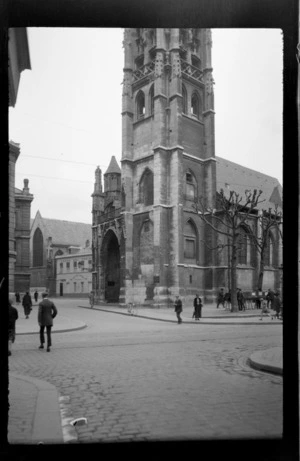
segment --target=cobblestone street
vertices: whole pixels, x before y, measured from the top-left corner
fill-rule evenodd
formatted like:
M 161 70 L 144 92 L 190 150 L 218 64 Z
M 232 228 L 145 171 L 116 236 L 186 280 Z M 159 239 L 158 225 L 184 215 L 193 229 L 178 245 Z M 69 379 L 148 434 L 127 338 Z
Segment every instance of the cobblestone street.
M 65 442 L 192 439 L 210 438 L 265 437 L 282 435 L 282 377 L 254 370 L 248 366 L 247 359 L 251 353 L 258 350 L 282 345 L 282 330 L 280 326 L 230 325 L 181 325 L 78 308 L 76 302 L 57 302 L 59 315 L 84 321 L 88 326 L 84 330 L 53 334 L 53 347 L 50 354 L 38 349 L 38 335 L 21 335 L 17 337 L 10 363 L 10 372 L 46 381 L 57 388 L 60 399 L 62 424 L 71 427 L 68 423 L 72 418 L 87 417 L 88 425 L 73 427 L 69 435 L 65 432 Z M 14 444 L 22 432 L 22 421 L 20 419 L 20 434 L 9 434 L 9 440 Z

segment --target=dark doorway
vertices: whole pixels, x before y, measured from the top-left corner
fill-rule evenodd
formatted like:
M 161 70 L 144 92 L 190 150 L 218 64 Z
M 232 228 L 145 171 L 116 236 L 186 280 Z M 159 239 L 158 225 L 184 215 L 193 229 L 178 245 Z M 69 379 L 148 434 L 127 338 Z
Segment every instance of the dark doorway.
M 120 293 L 120 252 L 118 240 L 114 232 L 112 231 L 108 231 L 104 239 L 103 246 L 104 275 L 105 293 L 105 300 L 108 302 L 118 302 Z
M 60 296 L 63 296 L 63 283 L 60 283 Z

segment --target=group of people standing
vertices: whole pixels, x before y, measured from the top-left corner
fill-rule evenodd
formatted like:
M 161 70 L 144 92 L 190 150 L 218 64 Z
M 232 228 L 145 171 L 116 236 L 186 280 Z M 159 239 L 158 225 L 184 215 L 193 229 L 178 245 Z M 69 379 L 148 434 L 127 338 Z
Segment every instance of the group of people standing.
M 263 296 L 262 292 L 260 296 L 258 293 L 255 299 L 255 304 L 257 309 L 262 309 L 262 313 L 269 314 L 269 308 L 275 311 L 274 317 L 279 319 L 281 315 L 282 319 L 282 303 L 278 292 L 275 292 L 268 288 L 268 292 Z M 231 300 L 231 294 L 230 290 L 226 293 L 224 293 L 224 289 L 222 287 L 219 291 L 217 298 L 217 309 L 221 304 L 225 308 L 230 308 Z M 245 311 L 246 309 L 245 297 L 243 291 L 239 288 L 237 288 L 237 295 L 238 311 Z
M 194 308 L 193 317 L 197 321 L 198 319 L 199 321 L 202 316 L 202 301 L 198 294 L 197 293 L 194 299 L 193 304 Z M 183 309 L 182 306 L 182 301 L 178 295 L 175 297 L 174 308 L 177 317 L 178 323 L 179 324 L 183 323 L 182 322 L 181 313 Z
M 229 291 L 225 293 L 223 288 L 221 288 L 218 294 L 217 299 L 217 308 L 219 308 L 220 304 L 226 309 L 228 308 L 229 310 L 231 303 L 231 292 L 230 288 Z
M 53 302 L 48 299 L 48 292 L 42 292 L 42 300 L 39 304 L 38 309 L 38 319 L 40 343 L 39 349 L 44 349 L 45 337 L 44 332 L 46 327 L 47 343 L 47 352 L 49 352 L 52 344 L 51 337 L 51 329 L 53 325 L 53 320 L 57 314 L 57 309 Z M 8 316 L 8 355 L 12 355 L 12 345 L 15 341 L 16 329 L 16 322 L 19 317 L 17 308 L 13 306 L 13 300 L 11 297 L 8 302 L 9 315 Z M 31 297 L 28 291 L 27 291 L 23 298 L 22 303 L 24 310 L 25 317 L 27 320 L 32 309 L 32 304 Z M 15 295 L 17 304 L 20 304 L 20 296 L 18 292 Z M 35 300 L 37 303 L 38 295 L 37 291 L 34 295 Z

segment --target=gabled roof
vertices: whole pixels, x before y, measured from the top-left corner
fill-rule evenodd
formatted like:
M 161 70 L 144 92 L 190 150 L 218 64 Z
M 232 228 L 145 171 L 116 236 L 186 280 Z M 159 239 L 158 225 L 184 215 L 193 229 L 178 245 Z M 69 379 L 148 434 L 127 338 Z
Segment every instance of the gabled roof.
M 262 190 L 262 194 L 259 200 L 265 200 L 257 206 L 260 209 L 274 208 L 276 203 L 281 210 L 282 206 L 282 187 L 277 179 L 257 171 L 216 156 L 216 162 L 217 190 L 218 193 L 222 188 L 226 194 L 227 191 L 233 190 L 244 197 L 245 190 L 252 190 L 257 189 L 257 191 Z
M 51 237 L 53 242 L 51 243 L 71 246 L 71 245 L 84 247 L 87 240 L 92 241 L 92 229 L 91 224 L 87 224 L 83 223 L 61 220 L 46 218 L 41 217 L 44 229 L 44 238 Z
M 121 170 L 116 160 L 115 156 L 112 156 L 110 163 L 105 173 L 104 174 L 106 175 L 112 173 L 117 173 L 121 174 Z

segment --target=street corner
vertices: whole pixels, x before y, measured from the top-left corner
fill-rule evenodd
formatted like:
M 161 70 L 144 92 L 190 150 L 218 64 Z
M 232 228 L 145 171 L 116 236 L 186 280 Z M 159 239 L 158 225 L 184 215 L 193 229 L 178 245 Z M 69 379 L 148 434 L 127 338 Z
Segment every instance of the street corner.
M 272 373 L 278 375 L 283 375 L 283 369 L 282 350 L 281 346 L 254 352 L 249 358 L 249 363 L 251 367 L 258 370 L 267 372 Z

